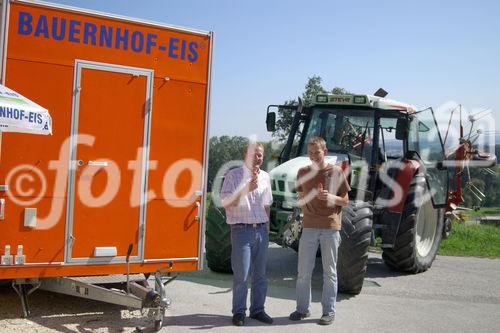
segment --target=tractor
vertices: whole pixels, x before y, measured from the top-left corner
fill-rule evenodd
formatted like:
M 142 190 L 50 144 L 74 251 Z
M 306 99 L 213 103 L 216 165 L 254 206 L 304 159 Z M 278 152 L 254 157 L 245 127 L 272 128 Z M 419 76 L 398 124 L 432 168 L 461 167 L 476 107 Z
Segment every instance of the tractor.
M 493 155 L 478 152 L 464 135 L 462 125 L 460 143 L 451 155 L 445 154 L 443 142 L 432 107 L 417 112 L 413 106 L 385 98 L 386 93 L 381 89 L 374 95 L 354 95 L 318 94 L 312 103 L 306 106 L 299 100 L 298 105 L 271 105 L 267 108 L 266 123 L 268 131 L 275 131 L 276 111 L 293 112 L 293 119 L 288 138 L 278 158 L 278 166 L 270 171 L 274 202 L 271 210 L 270 227 L 270 240 L 282 246 L 297 250 L 302 228 L 302 214 L 297 206 L 296 179 L 297 171 L 310 163 L 307 153 L 308 138 L 319 136 L 326 140 L 328 151 L 327 161 L 342 166 L 351 186 L 349 206 L 343 208 L 342 215 L 341 244 L 339 250 L 338 273 L 339 291 L 358 295 L 362 289 L 370 246 L 381 247 L 383 261 L 393 269 L 404 272 L 417 273 L 427 270 L 433 263 L 442 238 L 450 233 L 452 212 L 463 202 L 461 177 L 466 160 L 481 159 L 485 168 L 494 165 L 497 158 Z M 219 272 L 231 272 L 229 227 L 225 223 L 224 209 L 212 203 L 207 213 L 206 238 L 206 257 L 209 269 Z

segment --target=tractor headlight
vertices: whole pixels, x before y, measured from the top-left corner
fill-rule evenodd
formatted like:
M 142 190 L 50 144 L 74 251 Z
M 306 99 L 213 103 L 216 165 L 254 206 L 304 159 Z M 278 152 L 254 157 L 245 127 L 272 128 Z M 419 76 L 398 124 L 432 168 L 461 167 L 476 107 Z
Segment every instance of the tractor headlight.
M 366 104 L 366 96 L 354 96 L 353 101 L 353 103 L 358 104 Z
M 328 101 L 328 95 L 317 95 L 316 98 L 316 102 L 321 103 L 327 103 Z

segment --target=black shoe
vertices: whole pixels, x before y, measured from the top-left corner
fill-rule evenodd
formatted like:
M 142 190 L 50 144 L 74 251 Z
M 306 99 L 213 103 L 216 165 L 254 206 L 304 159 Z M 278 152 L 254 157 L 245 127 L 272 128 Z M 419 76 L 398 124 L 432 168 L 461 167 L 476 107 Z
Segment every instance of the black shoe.
M 250 318 L 254 319 L 267 324 L 271 324 L 273 323 L 273 319 L 267 314 L 263 311 L 260 312 L 256 314 L 250 315 Z
M 245 322 L 245 314 L 241 313 L 236 313 L 238 314 L 234 314 L 232 319 L 233 325 L 238 326 L 244 326 Z
M 297 321 L 310 317 L 310 312 L 308 311 L 305 313 L 301 313 L 297 311 L 294 311 L 294 312 L 290 314 L 289 319 L 293 321 Z

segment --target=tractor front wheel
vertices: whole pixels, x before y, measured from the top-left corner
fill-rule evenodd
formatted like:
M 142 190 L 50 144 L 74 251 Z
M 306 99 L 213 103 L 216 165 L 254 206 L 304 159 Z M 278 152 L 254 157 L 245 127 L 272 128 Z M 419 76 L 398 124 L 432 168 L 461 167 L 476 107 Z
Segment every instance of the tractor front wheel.
M 363 286 L 363 282 L 367 267 L 368 251 L 371 240 L 373 217 L 373 208 L 371 204 L 363 201 L 350 201 L 348 205 L 342 210 L 342 216 L 341 243 L 339 247 L 338 272 L 339 286 L 339 290 L 344 293 L 359 294 Z

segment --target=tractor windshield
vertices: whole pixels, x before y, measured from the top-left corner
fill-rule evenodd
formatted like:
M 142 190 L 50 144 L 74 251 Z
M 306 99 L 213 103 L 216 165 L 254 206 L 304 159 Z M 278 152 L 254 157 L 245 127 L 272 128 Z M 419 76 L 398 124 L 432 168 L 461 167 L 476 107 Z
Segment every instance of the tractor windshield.
M 342 152 L 347 153 L 354 157 L 365 158 L 370 155 L 374 130 L 374 114 L 368 110 L 344 109 L 325 109 L 314 109 L 309 123 L 307 129 L 305 129 L 306 137 L 304 142 L 307 142 L 311 137 L 318 136 L 323 137 L 326 142 L 328 150 L 332 152 Z M 307 155 L 307 145 L 303 144 L 299 155 Z

